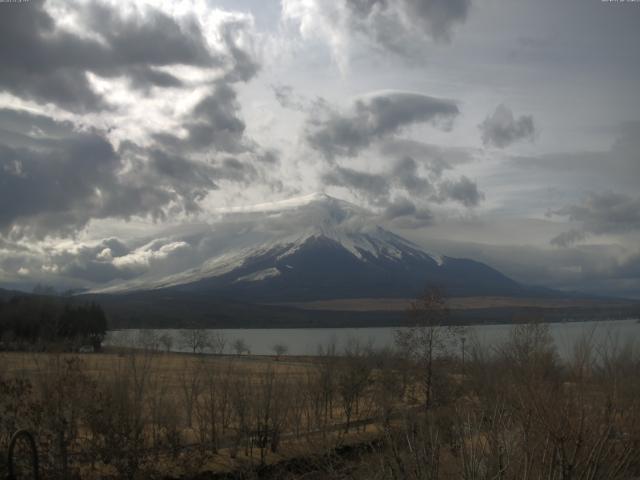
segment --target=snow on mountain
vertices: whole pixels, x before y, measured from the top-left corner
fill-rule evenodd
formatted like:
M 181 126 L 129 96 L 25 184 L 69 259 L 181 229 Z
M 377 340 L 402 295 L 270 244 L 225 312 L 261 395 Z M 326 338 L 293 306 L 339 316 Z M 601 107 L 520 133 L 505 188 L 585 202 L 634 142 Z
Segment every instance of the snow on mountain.
M 368 211 L 350 203 L 322 194 L 313 194 L 304 197 L 240 208 L 221 209 L 218 213 L 223 215 L 222 231 L 232 223 L 232 239 L 227 241 L 227 246 L 189 269 L 159 276 L 144 275 L 131 281 L 114 284 L 93 293 L 112 293 L 139 290 L 169 289 L 218 293 L 233 297 L 250 297 L 265 301 L 277 301 L 293 299 L 344 298 L 351 296 L 413 296 L 428 283 L 440 285 L 457 295 L 474 294 L 517 294 L 520 285 L 487 266 L 470 260 L 451 259 L 427 252 L 418 246 L 374 224 L 375 216 Z M 206 234 L 199 241 L 207 241 Z

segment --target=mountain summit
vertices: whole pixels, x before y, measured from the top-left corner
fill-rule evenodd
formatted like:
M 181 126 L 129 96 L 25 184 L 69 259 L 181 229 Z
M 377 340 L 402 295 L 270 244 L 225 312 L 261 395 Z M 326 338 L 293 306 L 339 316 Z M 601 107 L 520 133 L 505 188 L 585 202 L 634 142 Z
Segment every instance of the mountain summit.
M 294 199 L 220 211 L 228 220 L 242 226 L 236 229 L 233 243 L 195 268 L 157 278 L 116 285 L 100 293 L 119 293 L 135 290 L 164 290 L 210 294 L 252 302 L 277 302 L 348 298 L 406 298 L 415 296 L 427 285 L 440 286 L 451 296 L 468 296 L 489 295 L 514 296 L 523 294 L 524 287 L 488 266 L 472 260 L 451 258 L 428 252 L 411 242 L 373 223 L 376 217 L 363 208 L 324 194 L 314 194 Z

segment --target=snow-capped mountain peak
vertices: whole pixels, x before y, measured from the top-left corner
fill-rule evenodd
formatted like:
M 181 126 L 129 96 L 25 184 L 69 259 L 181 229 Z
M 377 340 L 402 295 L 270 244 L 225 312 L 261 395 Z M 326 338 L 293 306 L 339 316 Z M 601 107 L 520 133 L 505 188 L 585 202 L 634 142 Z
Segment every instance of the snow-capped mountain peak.
M 230 237 L 222 247 L 186 270 L 155 276 L 141 276 L 135 280 L 110 286 L 99 292 L 110 293 L 137 290 L 173 289 L 218 293 L 228 296 L 252 296 L 265 300 L 320 298 L 336 298 L 348 296 L 409 296 L 415 294 L 428 283 L 438 284 L 460 293 L 473 290 L 476 277 L 482 277 L 480 288 L 495 293 L 520 287 L 515 283 L 488 267 L 473 261 L 452 259 L 428 252 L 409 241 L 375 224 L 375 215 L 363 208 L 320 192 L 299 198 L 230 209 L 222 212 L 226 225 L 213 224 L 210 232 L 205 232 L 198 237 L 199 245 L 210 245 L 216 235 L 220 236 L 219 228 Z

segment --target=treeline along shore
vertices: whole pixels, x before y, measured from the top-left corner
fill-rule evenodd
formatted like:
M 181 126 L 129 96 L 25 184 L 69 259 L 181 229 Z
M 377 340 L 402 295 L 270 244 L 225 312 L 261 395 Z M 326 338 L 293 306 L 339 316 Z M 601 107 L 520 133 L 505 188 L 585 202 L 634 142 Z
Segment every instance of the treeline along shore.
M 73 302 L 62 297 L 38 295 L 15 295 L 4 299 L 0 297 L 0 349 L 9 350 L 20 350 L 49 349 L 54 345 L 69 350 L 91 349 L 98 352 L 106 334 L 108 326 L 107 316 L 101 306 L 94 302 Z

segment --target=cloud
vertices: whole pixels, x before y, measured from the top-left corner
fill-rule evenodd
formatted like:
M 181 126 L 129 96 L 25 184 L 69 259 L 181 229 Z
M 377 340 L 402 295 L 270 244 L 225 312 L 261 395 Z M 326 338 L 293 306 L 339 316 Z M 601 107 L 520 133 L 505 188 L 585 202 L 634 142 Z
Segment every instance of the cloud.
M 603 193 L 589 193 L 581 203 L 570 205 L 551 211 L 550 214 L 566 217 L 570 220 L 581 224 L 581 228 L 566 232 L 552 239 L 551 244 L 558 246 L 564 246 L 572 244 L 584 239 L 589 234 L 615 234 L 636 231 L 640 231 L 640 197 L 611 192 Z
M 444 180 L 439 186 L 439 192 L 437 198 L 440 201 L 454 200 L 462 204 L 467 207 L 473 207 L 478 205 L 484 198 L 484 194 L 478 190 L 477 184 L 465 176 L 461 176 L 458 180 Z
M 390 187 L 389 181 L 382 175 L 367 173 L 348 168 L 340 167 L 336 167 L 331 171 L 324 174 L 321 179 L 324 184 L 328 186 L 332 186 L 345 187 L 352 191 L 363 194 L 374 201 L 380 198 L 388 196 Z
M 177 240 L 169 238 L 162 238 L 151 241 L 135 248 L 131 248 L 116 238 L 109 238 L 96 243 L 89 244 L 81 243 L 67 245 L 63 248 L 57 247 L 47 250 L 40 259 L 40 266 L 32 265 L 32 270 L 50 273 L 69 279 L 73 284 L 79 282 L 94 284 L 100 284 L 118 280 L 127 280 L 135 278 L 152 270 L 162 271 L 188 262 L 193 255 L 192 246 L 184 240 Z
M 421 173 L 418 163 L 412 157 L 401 157 L 386 169 L 377 173 L 367 172 L 339 166 L 334 166 L 320 177 L 324 186 L 344 187 L 358 196 L 363 196 L 374 205 L 386 209 L 385 217 L 389 215 L 394 218 L 404 211 L 403 216 L 419 213 L 413 201 L 407 200 L 407 196 L 423 204 L 431 202 L 440 204 L 446 202 L 457 202 L 468 208 L 477 206 L 484 198 L 484 194 L 479 191 L 477 184 L 465 176 L 461 176 L 457 179 L 442 179 L 438 177 L 431 181 Z M 431 213 L 426 209 L 428 221 L 432 218 Z M 392 200 L 393 192 L 401 196 Z
M 339 62 L 343 63 L 349 55 L 354 43 L 363 42 L 367 45 L 383 52 L 414 60 L 424 61 L 424 46 L 431 40 L 441 43 L 451 41 L 454 25 L 465 23 L 471 4 L 471 0 L 341 0 L 330 2 L 319 0 L 282 0 L 282 15 L 284 19 L 296 22 L 303 37 L 318 36 L 327 40 Z
M 172 257 L 187 253 L 191 250 L 191 246 L 185 241 L 172 241 L 165 239 L 160 240 L 155 240 L 124 255 L 113 259 L 113 265 L 119 269 L 125 271 L 130 271 L 135 275 L 139 275 L 145 272 L 155 263 L 161 263 Z
M 192 152 L 205 151 L 213 149 L 229 153 L 235 153 L 246 151 L 248 147 L 244 140 L 245 122 L 239 117 L 240 108 L 235 90 L 232 86 L 223 81 L 216 81 L 212 87 L 212 91 L 201 99 L 184 118 L 183 127 L 186 132 L 186 136 L 182 137 L 172 133 L 157 133 L 154 138 L 165 147 L 177 152 L 192 151 Z
M 551 288 L 587 294 L 636 297 L 640 299 L 640 275 L 639 265 L 640 253 L 636 248 L 632 254 L 615 245 L 579 245 L 558 249 L 553 249 L 523 244 L 500 244 L 462 242 L 449 238 L 435 238 L 424 239 L 418 242 L 444 255 L 461 258 L 471 258 L 488 264 L 514 279 L 528 285 L 540 285 Z
M 253 31 L 254 27 L 251 17 L 235 17 L 223 22 L 219 27 L 221 39 L 226 48 L 227 55 L 225 57 L 227 63 L 232 62 L 225 76 L 226 80 L 230 82 L 247 82 L 256 76 L 260 70 L 261 66 L 256 57 L 254 43 L 254 35 Z
M 382 221 L 390 224 L 393 228 L 410 229 L 422 228 L 431 225 L 434 220 L 434 216 L 428 208 L 418 208 L 415 203 L 404 197 L 399 197 L 390 202 L 383 211 L 381 217 Z
M 413 158 L 426 168 L 432 175 L 438 178 L 442 176 L 445 171 L 452 170 L 457 166 L 472 162 L 474 159 L 472 151 L 466 148 L 454 147 L 447 147 L 430 144 L 415 140 L 396 138 L 391 138 L 381 143 L 380 152 L 383 156 L 396 158 L 406 156 Z
M 392 202 L 386 207 L 384 211 L 383 216 L 388 219 L 394 219 L 400 217 L 404 217 L 412 215 L 416 213 L 416 207 L 414 203 L 403 197 Z
M 0 210 L 0 233 L 18 238 L 24 236 L 71 235 L 95 219 L 118 218 L 127 220 L 134 216 L 161 219 L 165 217 L 168 209 L 192 213 L 200 211 L 199 203 L 223 181 L 247 184 L 256 181 L 267 181 L 250 161 L 229 156 L 208 160 L 201 160 L 178 155 L 155 147 L 142 147 L 127 141 L 116 151 L 103 132 L 96 130 L 80 130 L 69 122 L 60 122 L 48 117 L 17 110 L 0 109 L 0 203 L 5 206 Z
M 179 21 L 150 6 L 130 9 L 128 17 L 121 14 L 123 9 L 110 7 L 97 1 L 73 5 L 76 22 L 89 28 L 93 35 L 83 35 L 65 28 L 49 11 L 50 2 L 37 0 L 4 8 L 0 20 L 0 64 L 4 65 L 0 80 L 0 87 L 19 97 L 42 103 L 53 103 L 64 109 L 81 112 L 110 108 L 108 100 L 95 90 L 89 78 L 89 73 L 105 78 L 128 77 L 134 87 L 158 86 L 163 87 L 181 85 L 180 80 L 159 68 L 174 65 L 186 65 L 212 67 L 221 64 L 221 57 L 211 52 L 198 23 L 191 18 Z
M 338 111 L 324 101 L 318 101 L 306 121 L 305 130 L 305 139 L 312 148 L 320 152 L 325 158 L 330 159 L 340 156 L 354 156 L 377 140 L 389 137 L 399 132 L 404 128 L 414 124 L 426 123 L 447 128 L 449 122 L 459 114 L 458 106 L 451 100 L 440 99 L 416 93 L 400 92 L 379 92 L 358 98 L 346 111 Z
M 573 229 L 568 231 L 561 233 L 550 240 L 550 244 L 554 246 L 561 247 L 567 247 L 575 244 L 587 238 L 586 232 L 579 230 Z
M 485 146 L 494 146 L 498 148 L 504 148 L 516 142 L 525 140 L 534 141 L 536 134 L 536 129 L 532 115 L 523 115 L 516 119 L 511 109 L 506 106 L 501 104 L 496 109 L 493 114 L 489 116 L 479 125 L 482 135 L 482 141 Z
M 82 244 L 64 249 L 53 249 L 43 262 L 44 271 L 91 282 L 106 282 L 117 279 L 129 279 L 135 277 L 135 272 L 120 269 L 113 264 L 114 259 L 129 255 L 130 249 L 117 238 L 109 238 L 92 245 Z
M 84 225 L 92 218 L 102 218 L 115 214 L 126 216 L 137 213 L 144 207 L 132 202 L 122 211 L 120 198 L 131 198 L 133 191 L 120 182 L 117 175 L 124 165 L 110 143 L 98 132 L 91 131 L 83 132 L 74 130 L 69 123 L 59 123 L 45 117 L 24 112 L 2 110 L 0 115 L 19 120 L 12 129 L 5 117 L 5 135 L 15 133 L 18 138 L 11 143 L 0 143 L 0 203 L 4 206 L 0 212 L 0 231 L 19 235 L 29 231 L 38 235 L 43 235 L 50 232 L 66 232 Z M 148 186 L 143 193 L 149 197 L 147 204 L 156 215 L 168 200 L 167 193 Z M 40 128 L 33 136 L 16 128 L 22 123 L 31 121 Z
M 505 181 L 535 183 L 554 187 L 571 194 L 576 203 L 585 191 L 597 192 L 610 190 L 614 184 L 617 191 L 631 195 L 635 195 L 638 189 L 638 179 L 640 175 L 640 122 L 626 122 L 611 129 L 614 139 L 609 148 L 550 153 L 534 156 L 521 156 L 511 158 L 509 162 L 503 165 L 503 170 L 511 174 Z
M 638 284 L 640 284 L 640 250 L 638 252 L 625 259 L 617 265 L 613 272 L 615 277 L 619 278 L 630 279 L 634 280 Z
M 90 0 L 82 2 L 63 3 L 36 1 L 6 7 L 0 20 L 0 61 L 3 65 L 0 92 L 9 94 L 10 104 L 19 103 L 43 115 L 16 108 L 0 108 L 0 202 L 7 207 L 0 212 L 0 235 L 44 237 L 73 235 L 94 220 L 144 218 L 159 220 L 200 211 L 203 200 L 223 182 L 244 184 L 262 183 L 277 189 L 278 179 L 271 179 L 266 166 L 278 165 L 278 150 L 263 147 L 247 135 L 236 90 L 238 82 L 249 82 L 261 69 L 253 49 L 254 30 L 251 16 L 215 11 L 219 18 L 189 14 L 180 16 L 147 4 L 128 4 L 126 8 L 107 2 Z M 174 106 L 152 87 L 170 87 L 182 92 L 186 103 Z M 128 119 L 143 116 L 136 102 L 153 107 L 143 122 Z M 10 96 L 21 97 L 17 103 Z
M 323 185 L 343 187 L 358 194 L 363 194 L 370 200 L 377 204 L 387 204 L 391 189 L 395 187 L 411 195 L 424 199 L 433 189 L 430 181 L 420 175 L 417 162 L 409 157 L 403 157 L 394 163 L 389 170 L 379 173 L 365 172 L 338 166 L 325 173 L 321 178 Z
M 278 84 L 280 85 L 272 85 L 272 89 L 277 102 L 284 108 L 299 111 L 305 111 L 305 100 L 295 95 L 294 88 L 289 85 Z
M 411 157 L 405 156 L 395 163 L 391 171 L 390 176 L 393 182 L 397 184 L 411 194 L 417 196 L 422 196 L 430 192 L 432 189 L 431 183 L 425 178 L 419 175 L 417 162 Z

